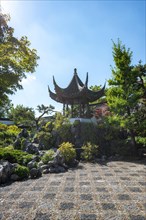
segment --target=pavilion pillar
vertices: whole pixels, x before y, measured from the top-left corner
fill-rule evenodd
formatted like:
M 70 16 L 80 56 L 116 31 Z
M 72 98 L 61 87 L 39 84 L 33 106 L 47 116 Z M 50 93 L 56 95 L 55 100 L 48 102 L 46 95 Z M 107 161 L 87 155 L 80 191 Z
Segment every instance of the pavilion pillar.
M 88 102 L 87 104 L 87 117 L 91 116 L 90 115 L 90 108 Z
M 63 114 L 65 117 L 65 104 L 63 102 Z
M 79 107 L 79 116 L 81 119 L 82 115 L 82 104 L 80 102 Z
M 83 118 L 85 116 L 84 113 L 85 109 L 85 105 L 83 103 L 82 105 L 82 112 Z
M 71 116 L 73 119 L 73 103 L 71 106 Z

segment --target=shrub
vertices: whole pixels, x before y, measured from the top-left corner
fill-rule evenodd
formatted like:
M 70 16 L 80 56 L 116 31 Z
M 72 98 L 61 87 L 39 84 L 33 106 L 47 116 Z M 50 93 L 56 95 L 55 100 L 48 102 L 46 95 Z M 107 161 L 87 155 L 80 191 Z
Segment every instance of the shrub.
M 146 147 L 146 137 L 137 136 L 136 138 L 136 142 L 141 146 Z
M 44 127 L 45 127 L 45 131 L 52 132 L 54 126 L 52 121 L 50 121 L 46 123 Z
M 53 160 L 54 158 L 54 151 L 50 149 L 51 150 L 49 150 L 45 153 L 41 159 L 45 165 L 46 164 L 48 163 L 48 162 Z
M 38 140 L 40 144 L 44 146 L 44 150 L 45 148 L 46 150 L 51 148 L 51 147 L 53 143 L 53 138 L 51 133 L 43 131 L 42 131 L 38 132 L 38 133 L 36 137 Z
M 13 125 L 9 126 L 8 125 L 0 124 L 0 145 L 1 147 L 5 147 L 11 144 L 13 144 L 13 143 L 15 140 L 18 134 L 20 133 L 21 129 L 20 130 L 17 126 Z
M 60 146 L 59 144 L 59 149 L 61 153 L 64 158 L 66 164 L 70 164 L 76 156 L 76 151 L 73 147 L 73 144 L 68 142 L 63 142 Z
M 17 163 L 22 164 L 20 165 L 26 164 L 30 161 L 32 160 L 32 156 L 34 156 L 25 152 L 23 152 L 20 150 L 13 150 L 12 147 L 7 147 L 5 148 L 0 148 L 0 159 L 8 160 L 11 163 Z
M 19 165 L 15 168 L 14 173 L 17 174 L 20 178 L 21 179 L 28 178 L 29 174 L 29 169 L 28 168 L 24 166 Z
M 68 119 L 61 114 L 62 113 L 57 113 L 56 116 L 54 123 L 54 130 L 57 131 L 58 134 L 61 139 L 60 143 L 61 142 L 71 142 L 72 138 L 71 129 L 71 124 Z
M 27 155 L 23 155 L 22 159 L 23 157 L 22 163 L 23 165 L 27 165 L 33 158 L 34 157 L 30 154 L 25 154 Z M 25 153 L 25 152 L 24 151 L 24 153 Z
M 82 146 L 83 153 L 82 151 L 81 155 L 82 159 L 83 159 L 87 161 L 91 161 L 95 159 L 98 155 L 99 152 L 98 149 L 99 148 L 98 145 L 92 144 L 89 142 L 86 143 L 86 144 Z
M 57 128 L 57 131 L 63 143 L 64 142 L 70 142 L 72 139 L 71 128 L 71 124 L 67 122 L 67 123 L 62 124 L 61 126 Z
M 11 125 L 9 126 L 8 126 L 7 130 L 10 135 L 12 135 L 17 136 L 20 132 L 22 130 L 15 125 Z
M 10 145 L 6 147 L 5 146 L 5 150 L 11 150 L 9 151 L 14 150 L 14 147 Z
M 134 151 L 133 145 L 129 142 L 131 141 L 123 140 L 113 140 L 111 143 L 110 152 L 111 150 L 111 155 L 117 155 L 124 158 L 129 157 L 131 157 L 133 155 Z
M 81 136 L 85 143 L 88 142 L 94 143 L 94 145 L 97 141 L 97 136 L 95 127 L 93 123 L 81 123 Z

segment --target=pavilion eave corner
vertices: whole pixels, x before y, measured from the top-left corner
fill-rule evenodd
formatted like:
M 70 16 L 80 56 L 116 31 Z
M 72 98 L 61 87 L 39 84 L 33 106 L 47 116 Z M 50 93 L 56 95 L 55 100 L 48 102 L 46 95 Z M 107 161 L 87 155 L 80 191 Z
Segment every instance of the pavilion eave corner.
M 88 88 L 88 74 L 87 72 L 85 83 L 82 82 L 77 73 L 77 69 L 74 69 L 74 72 L 72 80 L 66 88 L 61 88 L 56 82 L 54 77 L 53 76 L 53 81 L 55 92 L 55 93 L 51 91 L 49 87 L 48 88 L 49 94 L 51 98 L 55 101 L 59 102 L 63 104 L 63 112 L 65 112 L 65 109 L 68 109 L 68 105 L 71 105 L 72 117 L 74 117 L 73 113 L 73 109 L 75 105 L 79 105 L 78 106 L 79 117 L 88 117 L 87 115 L 87 111 L 89 111 L 89 103 L 91 103 L 97 100 L 101 97 L 104 96 L 105 89 L 105 85 L 104 84 L 103 88 L 98 91 L 93 91 Z M 86 115 L 85 112 L 85 108 L 86 110 Z

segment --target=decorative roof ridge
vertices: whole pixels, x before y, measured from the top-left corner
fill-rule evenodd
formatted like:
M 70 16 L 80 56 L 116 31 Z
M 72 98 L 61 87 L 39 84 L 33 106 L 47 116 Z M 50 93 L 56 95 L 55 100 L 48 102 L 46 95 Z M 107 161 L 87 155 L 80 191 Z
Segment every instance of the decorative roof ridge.
M 88 87 L 88 71 L 86 74 L 86 80 L 84 85 L 87 89 Z

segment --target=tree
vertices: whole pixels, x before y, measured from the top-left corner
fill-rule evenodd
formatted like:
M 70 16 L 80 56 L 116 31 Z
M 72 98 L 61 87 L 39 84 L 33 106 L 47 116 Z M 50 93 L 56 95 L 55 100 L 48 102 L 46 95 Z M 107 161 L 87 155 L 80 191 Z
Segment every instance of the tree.
M 117 44 L 113 42 L 113 58 L 115 63 L 115 67 L 113 68 L 112 66 L 112 77 L 113 78 L 108 81 L 110 86 L 106 94 L 107 101 L 114 118 L 115 119 L 119 122 L 120 126 L 126 129 L 127 129 L 129 136 L 134 147 L 134 152 L 136 152 L 137 151 L 136 142 L 135 136 L 137 135 L 137 129 L 139 129 L 139 126 L 136 121 L 137 121 L 137 115 L 139 111 L 138 105 L 139 106 L 140 106 L 141 100 L 145 95 L 145 88 L 144 79 L 146 72 L 146 65 L 142 65 L 140 61 L 137 66 L 132 66 L 131 63 L 132 57 L 132 53 L 130 49 L 126 49 L 125 45 L 122 45 L 122 43 L 119 39 Z
M 40 114 L 41 113 L 39 117 L 35 118 L 35 120 L 37 131 L 39 127 L 39 123 L 44 115 L 46 114 L 50 114 L 54 112 L 55 107 L 51 105 L 47 106 L 46 106 L 42 104 L 43 105 L 39 105 L 37 106 L 37 110 Z
M 25 107 L 22 105 L 18 105 L 14 108 L 15 107 L 11 108 L 9 115 L 9 118 L 13 120 L 15 123 L 15 124 L 19 125 L 30 126 L 30 127 L 36 124 L 34 124 L 35 118 L 35 113 L 33 109 L 34 108 Z
M 106 96 L 105 95 L 101 97 L 97 100 L 93 102 L 91 103 L 94 104 L 98 103 L 96 104 L 106 102 Z M 90 86 L 90 88 L 91 90 L 96 92 L 97 91 L 101 90 L 102 88 L 101 84 L 100 86 L 94 85 L 96 86 Z M 106 94 L 107 89 L 106 87 L 105 92 Z
M 11 119 L 18 125 L 22 124 L 22 125 L 31 127 L 31 126 L 35 127 L 35 125 L 38 131 L 39 127 L 39 124 L 42 118 L 45 114 L 52 114 L 50 113 L 54 112 L 54 106 L 51 105 L 47 106 L 46 106 L 42 104 L 37 106 L 37 111 L 42 114 L 38 117 L 35 116 L 35 112 L 33 108 L 27 107 L 22 106 L 24 105 L 17 105 L 14 109 L 14 107 L 11 108 L 9 114 L 9 118 Z
M 0 117 L 3 118 L 7 118 L 9 114 L 10 109 L 14 106 L 13 105 L 11 101 L 12 100 L 7 99 L 3 104 L 4 105 L 0 106 Z
M 30 49 L 30 43 L 28 40 L 26 36 L 24 36 L 19 39 L 13 36 L 14 32 L 14 28 L 8 26 L 8 24 L 7 24 L 10 19 L 11 18 L 7 15 L 0 13 L 0 107 L 5 105 L 8 101 L 9 100 L 8 95 L 13 94 L 18 90 L 16 89 L 21 89 L 23 88 L 21 84 L 22 79 L 26 77 L 26 73 L 33 73 L 37 64 L 38 57 L 35 49 Z

